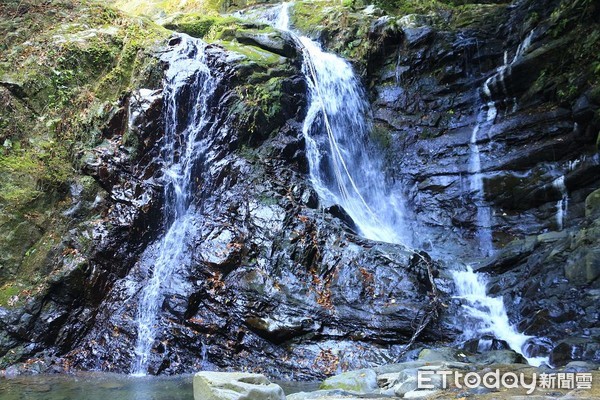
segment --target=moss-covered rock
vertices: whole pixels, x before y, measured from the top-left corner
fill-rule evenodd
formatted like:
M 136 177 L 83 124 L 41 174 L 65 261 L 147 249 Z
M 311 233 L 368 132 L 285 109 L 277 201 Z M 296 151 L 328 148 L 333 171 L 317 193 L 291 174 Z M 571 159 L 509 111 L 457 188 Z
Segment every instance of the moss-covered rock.
M 44 282 L 54 268 L 60 268 L 63 252 L 68 250 L 65 237 L 79 234 L 77 229 L 67 236 L 67 231 L 97 216 L 97 210 L 90 208 L 100 188 L 79 172 L 79 155 L 99 142 L 108 134 L 123 133 L 125 126 L 111 126 L 120 107 L 119 102 L 131 89 L 143 83 L 150 86 L 158 84 L 162 75 L 154 52 L 170 34 L 167 30 L 141 19 L 127 17 L 119 11 L 92 1 L 73 2 L 64 0 L 46 2 L 9 0 L 0 5 L 0 34 L 5 37 L 0 54 L 0 187 L 0 285 L 0 305 L 8 305 L 10 298 L 24 298 L 19 293 L 33 293 L 30 289 Z
M 240 21 L 233 17 L 225 17 L 217 15 L 208 15 L 201 13 L 189 13 L 177 16 L 168 22 L 164 24 L 165 28 L 179 32 L 185 33 L 193 37 L 200 38 L 214 38 L 222 31 L 228 28 L 234 28 L 239 25 Z
M 377 375 L 375 371 L 371 369 L 363 369 L 361 370 L 350 371 L 329 378 L 322 382 L 319 389 L 326 390 L 337 389 L 361 393 L 365 393 L 373 391 L 378 388 L 377 381 Z

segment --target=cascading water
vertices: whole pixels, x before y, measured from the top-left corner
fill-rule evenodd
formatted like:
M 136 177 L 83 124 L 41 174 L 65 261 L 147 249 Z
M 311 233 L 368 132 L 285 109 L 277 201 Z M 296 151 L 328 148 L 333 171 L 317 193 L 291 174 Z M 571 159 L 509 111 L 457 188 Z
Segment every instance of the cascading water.
M 307 37 L 293 35 L 303 50 L 303 71 L 308 81 L 310 102 L 303 128 L 309 165 L 311 183 L 325 204 L 340 204 L 350 216 L 364 237 L 380 241 L 407 244 L 407 233 L 404 229 L 404 204 L 398 192 L 386 186 L 381 159 L 370 145 L 369 135 L 371 128 L 368 118 L 369 106 L 363 89 L 348 63 L 336 55 L 322 51 L 319 45 Z M 273 23 L 277 28 L 289 31 L 288 3 L 282 3 L 278 19 Z
M 474 272 L 470 266 L 466 271 L 456 271 L 452 273 L 458 292 L 455 297 L 464 300 L 463 307 L 471 318 L 471 324 L 464 325 L 463 335 L 465 339 L 475 338 L 487 333 L 491 334 L 498 339 L 506 341 L 510 348 L 526 357 L 530 365 L 538 366 L 547 361 L 545 357 L 528 357 L 527 350 L 524 345 L 531 337 L 518 332 L 510 323 L 502 297 L 491 297 L 487 295 L 486 290 L 487 283 L 482 275 Z
M 478 119 L 472 132 L 469 144 L 470 154 L 469 158 L 470 190 L 473 195 L 473 201 L 476 208 L 476 221 L 477 239 L 480 251 L 484 255 L 490 255 L 493 251 L 491 228 L 492 220 L 492 213 L 491 208 L 485 203 L 485 194 L 481 169 L 481 157 L 478 142 L 478 135 L 483 123 L 478 115 Z M 490 123 L 489 115 L 484 122 Z
M 321 199 L 328 203 L 342 205 L 358 226 L 364 236 L 371 239 L 408 244 L 404 241 L 407 236 L 403 231 L 403 203 L 398 195 L 385 186 L 380 159 L 374 156 L 367 145 L 370 126 L 367 121 L 369 109 L 365 94 L 348 63 L 335 55 L 323 52 L 318 44 L 306 37 L 295 37 L 303 49 L 304 61 L 303 70 L 309 84 L 310 104 L 303 128 L 310 167 L 310 178 Z M 453 274 L 459 297 L 466 302 L 465 308 L 472 319 L 472 327 L 464 332 L 470 336 L 489 333 L 508 343 L 513 350 L 524 353 L 523 347 L 530 337 L 520 333 L 510 324 L 502 298 L 489 297 L 486 293 L 486 281 L 470 268 Z M 490 100 L 486 106 L 481 108 L 470 142 L 471 155 L 470 159 L 471 187 L 479 200 L 477 218 L 480 229 L 479 238 L 485 254 L 491 253 L 490 207 L 485 207 L 478 139 L 478 135 L 482 127 L 490 127 L 497 115 L 496 105 L 491 96 L 490 86 L 494 80 L 503 81 L 506 70 L 523 55 L 531 39 L 531 34 L 519 48 L 513 62 L 498 69 L 496 74 L 486 81 L 483 90 Z M 288 3 L 282 3 L 277 20 L 269 20 L 277 28 L 289 31 Z M 531 365 L 539 365 L 547 359 L 541 358 L 528 358 Z
M 557 202 L 556 207 L 556 217 L 557 229 L 561 231 L 564 227 L 564 223 L 568 209 L 568 192 L 565 183 L 565 176 L 561 175 L 552 182 L 552 185 L 559 191 L 561 195 L 561 199 Z
M 512 66 L 522 57 L 530 46 L 534 31 L 532 30 L 518 47 L 512 60 L 509 63 L 507 51 L 504 55 L 504 64 L 497 68 L 495 73 L 486 80 L 481 89 L 482 92 L 487 99 L 487 103 L 478 110 L 476 123 L 470 137 L 469 148 L 470 152 L 469 159 L 470 188 L 476 208 L 476 220 L 477 240 L 479 244 L 481 254 L 488 256 L 493 253 L 492 235 L 491 231 L 493 219 L 492 209 L 485 200 L 485 192 L 483 182 L 483 176 L 481 168 L 481 157 L 479 143 L 481 130 L 489 130 L 494 123 L 498 114 L 497 101 L 493 99 L 495 94 L 499 93 L 503 96 L 501 103 L 513 102 L 512 111 L 516 111 L 517 103 L 516 98 L 510 97 L 506 85 L 506 76 L 511 73 Z
M 164 104 L 165 132 L 162 147 L 164 195 L 165 196 L 164 215 L 167 231 L 157 242 L 150 246 L 141 259 L 139 266 L 150 275 L 146 285 L 141 291 L 136 320 L 137 328 L 136 357 L 132 366 L 133 373 L 143 375 L 147 373 L 149 355 L 157 333 L 156 329 L 158 314 L 164 297 L 163 292 L 170 282 L 170 278 L 175 268 L 185 264 L 187 246 L 186 239 L 195 222 L 194 213 L 190 212 L 190 204 L 193 192 L 193 171 L 200 156 L 203 152 L 201 134 L 210 124 L 209 101 L 217 85 L 217 80 L 206 65 L 204 56 L 205 42 L 183 35 L 176 49 L 167 53 L 162 59 L 169 64 L 165 76 Z
M 508 62 L 508 53 L 505 52 L 503 65 L 496 69 L 495 73 L 485 81 L 481 90 L 488 102 L 478 110 L 476 123 L 472 132 L 469 144 L 470 154 L 469 160 L 470 188 L 477 210 L 476 217 L 477 237 L 481 254 L 488 256 L 493 253 L 492 236 L 491 232 L 492 222 L 492 211 L 490 206 L 486 203 L 481 166 L 481 157 L 479 145 L 479 137 L 482 130 L 489 130 L 494 123 L 498 113 L 497 103 L 494 99 L 494 94 L 499 93 L 503 96 L 502 103 L 513 102 L 512 111 L 516 111 L 517 103 L 515 97 L 509 98 L 505 82 L 506 77 L 511 71 L 512 66 L 522 57 L 530 46 L 534 31 L 531 31 L 525 39 L 518 47 L 512 61 Z M 527 357 L 527 350 L 523 347 L 531 337 L 518 332 L 510 323 L 502 297 L 493 298 L 487 295 L 485 279 L 468 267 L 466 271 L 453 271 L 453 276 L 459 297 L 468 303 L 463 305 L 475 324 L 464 329 L 465 340 L 488 333 L 507 342 L 510 348 Z M 539 365 L 543 362 L 547 362 L 547 358 L 537 357 L 527 359 L 531 365 Z

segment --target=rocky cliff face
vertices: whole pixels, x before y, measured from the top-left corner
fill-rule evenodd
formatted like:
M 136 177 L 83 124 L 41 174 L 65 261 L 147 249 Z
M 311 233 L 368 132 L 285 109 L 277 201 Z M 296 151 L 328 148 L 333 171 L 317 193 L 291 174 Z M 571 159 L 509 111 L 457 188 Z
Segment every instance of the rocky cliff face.
M 598 7 L 590 1 L 546 2 L 531 0 L 506 4 L 451 6 L 440 4 L 417 15 L 384 16 L 381 11 L 298 3 L 292 10 L 292 23 L 354 61 L 371 93 L 375 126 L 373 137 L 386 155 L 388 179 L 401 182 L 410 206 L 415 247 L 436 257 L 401 246 L 368 241 L 357 236 L 340 208 L 323 209 L 308 181 L 301 124 L 306 110 L 306 84 L 300 70 L 300 53 L 289 36 L 263 25 L 228 18 L 187 15 L 169 21 L 167 26 L 213 41 L 207 50 L 208 64 L 222 78 L 214 102 L 214 126 L 209 151 L 198 170 L 192 208 L 199 227 L 189 240 L 189 267 L 179 268 L 165 294 L 150 362 L 150 373 L 179 373 L 205 368 L 247 368 L 279 376 L 306 378 L 394 360 L 412 336 L 416 322 L 433 302 L 428 266 L 441 271 L 434 281 L 448 310 L 420 336 L 421 343 L 450 342 L 458 337 L 460 304 L 450 298 L 453 290 L 448 268 L 470 261 L 492 275 L 492 294 L 504 296 L 511 317 L 525 333 L 541 337 L 531 344 L 539 354 L 551 353 L 557 365 L 572 358 L 600 360 L 598 313 L 598 174 L 597 140 L 600 127 L 598 88 Z M 77 9 L 81 19 L 74 19 L 72 5 L 61 2 L 59 28 L 37 24 L 33 47 L 23 35 L 7 35 L 1 78 L 3 151 L 0 161 L 3 189 L 22 190 L 2 197 L 3 254 L 1 275 L 0 348 L 3 366 L 27 359 L 58 367 L 130 372 L 136 331 L 133 319 L 148 272 L 140 267 L 139 256 L 164 231 L 160 147 L 165 125 L 159 55 L 177 48 L 178 36 L 106 8 Z M 8 2 L 2 28 L 7 32 L 45 18 L 50 9 Z M 124 22 L 116 29 L 110 21 L 86 20 L 98 10 Z M 481 234 L 489 233 L 494 255 L 482 257 Z M 11 65 L 43 65 L 20 77 L 11 73 Z M 60 49 L 58 56 L 29 51 L 51 43 Z M 29 185 L 24 178 L 32 169 L 40 172 Z M 139 25 L 147 34 L 132 42 Z M 36 164 L 16 165 L 32 158 Z
M 389 145 L 390 174 L 405 184 L 419 226 L 428 226 L 429 242 L 421 246 L 441 256 L 460 253 L 465 261 L 471 259 L 493 276 L 492 294 L 503 296 L 511 314 L 523 332 L 542 338 L 533 346 L 539 351 L 551 351 L 551 362 L 560 364 L 572 358 L 597 359 L 599 350 L 597 333 L 598 247 L 596 207 L 599 162 L 597 144 L 599 128 L 597 55 L 589 50 L 598 46 L 598 27 L 593 21 L 600 10 L 589 2 L 559 3 L 520 1 L 508 5 L 478 6 L 480 24 L 461 25 L 467 10 L 457 11 L 445 21 L 405 19 L 399 47 L 385 43 L 377 55 L 369 67 L 374 96 L 374 112 Z M 472 258 L 482 255 L 481 230 L 489 230 L 496 255 L 480 261 Z M 481 192 L 473 186 L 473 168 L 474 144 L 481 174 Z M 488 209 L 487 226 L 479 225 L 482 205 Z

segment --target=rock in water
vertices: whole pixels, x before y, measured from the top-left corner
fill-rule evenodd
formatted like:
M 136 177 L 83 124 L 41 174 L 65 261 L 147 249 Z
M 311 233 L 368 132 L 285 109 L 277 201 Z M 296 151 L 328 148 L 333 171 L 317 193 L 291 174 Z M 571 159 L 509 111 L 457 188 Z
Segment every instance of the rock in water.
M 365 393 L 373 391 L 378 388 L 377 381 L 377 376 L 375 371 L 371 369 L 364 369 L 360 370 L 346 372 L 326 379 L 321 385 L 320 389 L 340 389 L 349 391 Z
M 282 388 L 278 385 L 271 383 L 264 375 L 248 373 L 210 372 L 199 372 L 194 376 L 193 387 L 195 400 L 285 400 L 286 398 Z

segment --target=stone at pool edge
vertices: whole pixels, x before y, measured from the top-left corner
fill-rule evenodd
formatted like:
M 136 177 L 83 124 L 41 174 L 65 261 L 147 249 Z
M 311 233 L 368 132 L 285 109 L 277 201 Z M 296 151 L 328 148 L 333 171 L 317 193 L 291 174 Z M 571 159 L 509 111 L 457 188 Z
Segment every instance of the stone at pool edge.
M 282 388 L 278 385 L 271 383 L 264 375 L 259 374 L 236 372 L 212 372 L 207 371 L 195 373 L 193 381 L 194 400 L 285 400 L 286 398 Z
M 364 393 L 372 392 L 378 389 L 379 387 L 377 383 L 377 373 L 372 369 L 362 369 L 358 370 L 345 372 L 331 377 L 327 379 L 321 384 L 320 389 L 323 390 L 339 389 L 353 392 Z

